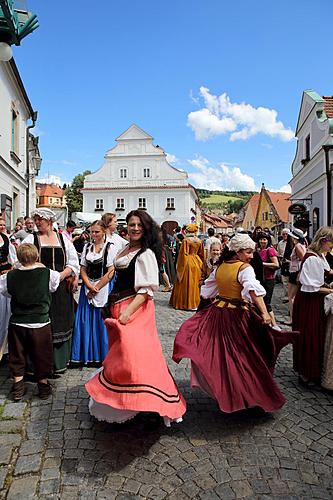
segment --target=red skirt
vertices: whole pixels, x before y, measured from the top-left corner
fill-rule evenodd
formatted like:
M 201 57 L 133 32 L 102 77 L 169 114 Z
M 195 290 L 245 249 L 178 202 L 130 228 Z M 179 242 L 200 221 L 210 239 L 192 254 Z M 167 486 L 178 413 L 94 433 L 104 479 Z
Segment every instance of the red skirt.
M 203 309 L 183 323 L 175 338 L 173 357 L 174 361 L 178 362 L 183 358 L 189 358 L 193 363 L 195 371 L 191 381 L 198 380 L 198 370 L 200 374 L 200 380 L 204 382 L 204 390 L 214 397 L 217 401 L 221 410 L 229 413 L 257 406 L 268 412 L 277 410 L 283 406 L 285 399 L 273 378 L 273 372 L 277 357 L 281 348 L 293 341 L 297 333 L 288 331 L 284 332 L 275 330 L 264 324 L 260 316 L 252 309 L 218 307 L 214 304 Z
M 294 370 L 308 380 L 316 382 L 320 382 L 323 360 L 325 337 L 325 328 L 326 318 L 324 310 L 324 301 L 325 295 L 318 292 L 313 293 L 303 292 L 299 290 L 296 295 L 293 307 L 293 329 L 300 331 L 300 335 L 294 345 L 293 360 L 293 364 Z

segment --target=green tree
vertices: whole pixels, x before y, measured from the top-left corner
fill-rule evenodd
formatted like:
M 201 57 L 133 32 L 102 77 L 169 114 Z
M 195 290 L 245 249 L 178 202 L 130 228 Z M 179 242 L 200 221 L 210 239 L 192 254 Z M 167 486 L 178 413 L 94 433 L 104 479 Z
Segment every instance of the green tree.
M 81 190 L 84 185 L 84 179 L 86 175 L 91 174 L 91 170 L 87 170 L 80 174 L 76 175 L 73 180 L 71 184 L 67 187 L 65 191 L 66 199 L 68 210 L 69 218 L 73 212 L 81 212 L 83 207 L 83 196 Z

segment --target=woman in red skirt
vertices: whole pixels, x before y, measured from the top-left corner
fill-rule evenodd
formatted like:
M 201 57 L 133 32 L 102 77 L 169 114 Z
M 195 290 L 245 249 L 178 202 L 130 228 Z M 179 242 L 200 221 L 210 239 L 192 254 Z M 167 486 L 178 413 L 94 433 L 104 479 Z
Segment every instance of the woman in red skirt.
M 217 269 L 216 273 L 212 273 L 201 289 L 201 293 L 204 298 L 217 297 L 213 303 L 202 309 L 189 319 L 183 323 L 175 338 L 173 358 L 177 363 L 184 358 L 191 358 L 191 386 L 201 389 L 217 401 L 221 410 L 229 413 L 253 407 L 259 407 L 268 412 L 277 410 L 283 406 L 285 399 L 273 378 L 273 372 L 277 356 L 281 348 L 292 340 L 295 335 L 293 332 L 283 332 L 275 330 L 269 326 L 272 320 L 267 310 L 263 299 L 265 290 L 256 279 L 253 268 L 249 263 L 253 256 L 256 243 L 246 234 L 238 234 L 230 240 L 228 248 L 224 251 L 221 258 L 222 262 Z
M 324 285 L 325 279 L 325 273 L 330 273 L 330 267 L 325 257 L 326 253 L 332 250 L 333 246 L 333 229 L 329 227 L 322 227 L 316 233 L 303 259 L 299 280 L 301 286 L 297 293 L 294 301 L 292 322 L 294 330 L 298 330 L 301 333 L 294 346 L 294 352 L 293 361 L 294 369 L 299 375 L 299 381 L 301 384 L 320 383 L 323 359 L 325 323 L 324 300 L 325 295 L 333 291 Z

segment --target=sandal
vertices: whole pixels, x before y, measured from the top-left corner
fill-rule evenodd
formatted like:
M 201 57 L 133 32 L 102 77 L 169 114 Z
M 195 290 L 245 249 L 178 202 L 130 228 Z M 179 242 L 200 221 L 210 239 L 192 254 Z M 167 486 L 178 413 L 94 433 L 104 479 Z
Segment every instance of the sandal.
M 162 292 L 171 292 L 172 291 L 172 287 L 168 287 L 170 288 L 166 288 L 162 289 Z

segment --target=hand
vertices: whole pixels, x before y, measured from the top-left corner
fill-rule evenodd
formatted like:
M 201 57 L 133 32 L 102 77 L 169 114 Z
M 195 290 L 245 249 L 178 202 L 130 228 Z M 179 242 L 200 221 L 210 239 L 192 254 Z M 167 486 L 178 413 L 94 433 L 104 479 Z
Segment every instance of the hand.
M 121 312 L 118 319 L 121 324 L 125 325 L 129 322 L 130 318 L 130 314 L 125 310 Z
M 72 292 L 76 292 L 78 289 L 78 276 L 75 276 L 75 277 L 72 283 Z
M 271 324 L 272 320 L 271 317 L 268 312 L 263 312 L 262 315 L 262 317 L 264 324 L 269 324 L 267 325 Z

